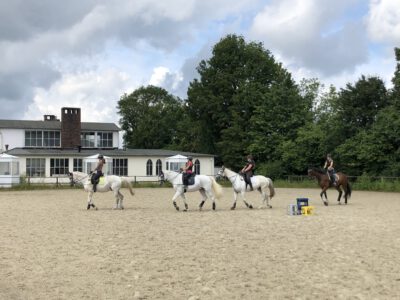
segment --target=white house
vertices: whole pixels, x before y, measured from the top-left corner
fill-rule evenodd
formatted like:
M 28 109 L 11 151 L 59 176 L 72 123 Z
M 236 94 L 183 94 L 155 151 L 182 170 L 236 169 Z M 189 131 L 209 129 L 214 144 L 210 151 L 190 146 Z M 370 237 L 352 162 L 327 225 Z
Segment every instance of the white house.
M 62 177 L 72 171 L 81 171 L 88 172 L 93 168 L 98 153 L 107 157 L 107 173 L 112 174 L 131 177 L 138 181 L 155 180 L 159 174 L 160 170 L 169 168 L 168 162 L 176 162 L 173 157 L 179 154 L 181 160 L 192 155 L 196 174 L 214 175 L 214 156 L 209 154 L 192 153 L 179 151 L 156 149 L 121 149 L 119 143 L 119 136 L 120 128 L 114 123 L 81 122 L 80 108 L 61 108 L 61 121 L 55 115 L 45 115 L 44 120 L 38 121 L 10 120 L 0 120 L 0 152 L 17 157 L 19 164 L 19 174 L 32 178 Z

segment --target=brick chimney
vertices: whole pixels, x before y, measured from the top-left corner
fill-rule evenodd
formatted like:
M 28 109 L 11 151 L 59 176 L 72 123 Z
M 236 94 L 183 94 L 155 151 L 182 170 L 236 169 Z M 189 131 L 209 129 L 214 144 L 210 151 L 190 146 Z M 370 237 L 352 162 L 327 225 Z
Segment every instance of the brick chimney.
M 80 145 L 81 127 L 81 113 L 80 108 L 74 108 L 63 107 L 61 110 L 61 148 L 75 148 Z

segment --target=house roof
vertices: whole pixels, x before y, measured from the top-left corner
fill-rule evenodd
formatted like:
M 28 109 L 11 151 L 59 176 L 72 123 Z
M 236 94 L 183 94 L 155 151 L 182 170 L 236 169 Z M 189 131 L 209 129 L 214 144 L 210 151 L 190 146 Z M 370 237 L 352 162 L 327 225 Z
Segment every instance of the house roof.
M 28 129 L 61 130 L 61 121 L 39 121 L 17 120 L 0 120 L 0 128 L 9 129 Z M 81 122 L 81 130 L 86 131 L 119 131 L 121 130 L 116 124 L 112 123 L 87 122 Z
M 208 154 L 198 153 L 178 151 L 174 150 L 154 149 L 93 149 L 82 149 L 79 152 L 77 148 L 73 149 L 43 148 L 14 148 L 6 152 L 8 154 L 16 156 L 31 157 L 50 157 L 48 156 L 57 157 L 80 157 L 84 158 L 93 155 L 97 154 L 101 154 L 115 158 L 121 157 L 119 158 L 138 156 L 169 157 L 180 154 L 180 155 L 198 157 L 213 157 L 216 155 Z

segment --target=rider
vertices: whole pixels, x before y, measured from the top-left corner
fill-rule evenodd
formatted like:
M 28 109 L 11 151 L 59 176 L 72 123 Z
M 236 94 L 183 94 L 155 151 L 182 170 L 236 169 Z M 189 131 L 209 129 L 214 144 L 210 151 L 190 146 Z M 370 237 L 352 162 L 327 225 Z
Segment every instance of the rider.
M 192 156 L 188 156 L 188 159 L 185 165 L 182 169 L 183 174 L 182 175 L 183 182 L 184 186 L 184 191 L 185 189 L 185 192 L 188 185 L 188 180 L 189 178 L 193 172 L 193 158 Z
M 253 185 L 252 187 L 251 177 L 253 176 L 255 167 L 255 162 L 251 154 L 247 156 L 247 161 L 246 165 L 242 168 L 241 173 L 245 176 L 243 176 L 246 183 L 246 188 L 247 190 L 247 185 L 250 185 L 250 191 L 253 191 Z
M 326 157 L 326 160 L 324 165 L 324 169 L 328 170 L 327 171 L 328 176 L 333 186 L 334 185 L 336 184 L 335 179 L 335 172 L 333 159 L 332 159 L 330 154 L 328 153 Z
M 98 183 L 99 178 L 102 176 L 103 176 L 102 169 L 104 165 L 106 162 L 102 154 L 101 153 L 98 157 L 98 162 L 96 167 L 94 171 L 95 172 L 93 176 L 92 177 L 93 187 L 93 191 L 96 192 L 96 187 Z

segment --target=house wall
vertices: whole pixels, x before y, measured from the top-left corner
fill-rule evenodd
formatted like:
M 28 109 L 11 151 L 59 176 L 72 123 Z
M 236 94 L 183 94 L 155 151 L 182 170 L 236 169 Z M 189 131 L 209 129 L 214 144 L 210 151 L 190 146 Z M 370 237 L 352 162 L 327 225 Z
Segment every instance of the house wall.
M 128 177 L 136 177 L 136 181 L 153 181 L 157 179 L 156 170 L 156 162 L 159 158 L 162 163 L 162 170 L 165 170 L 166 157 L 157 157 L 153 156 L 145 157 L 136 157 L 117 157 L 120 158 L 124 158 L 128 159 Z M 194 157 L 194 162 L 197 158 L 200 162 L 200 174 L 205 175 L 214 175 L 214 157 L 204 157 L 198 158 Z M 50 177 L 50 159 L 55 157 L 35 156 L 35 158 L 45 158 L 45 177 Z M 20 171 L 20 175 L 26 175 L 26 157 L 19 157 Z M 146 167 L 148 159 L 151 159 L 153 163 L 153 176 L 146 176 Z M 72 172 L 73 170 L 73 161 L 74 157 L 65 157 L 65 158 L 69 158 L 69 171 Z M 83 158 L 81 157 L 75 157 L 76 158 Z
M 9 149 L 21 147 L 24 147 L 25 139 L 25 131 L 20 129 L 0 129 L 0 140 L 1 138 L 0 145 L 1 151 L 6 151 L 5 146 L 7 143 L 9 146 L 8 150 Z

